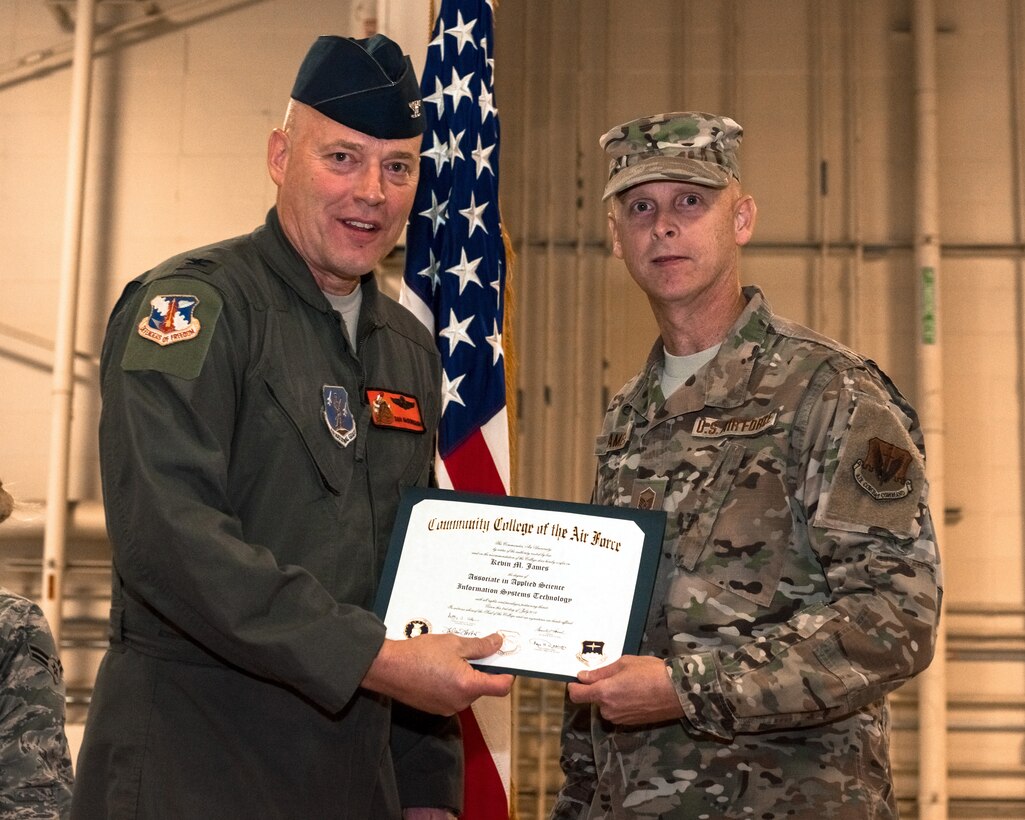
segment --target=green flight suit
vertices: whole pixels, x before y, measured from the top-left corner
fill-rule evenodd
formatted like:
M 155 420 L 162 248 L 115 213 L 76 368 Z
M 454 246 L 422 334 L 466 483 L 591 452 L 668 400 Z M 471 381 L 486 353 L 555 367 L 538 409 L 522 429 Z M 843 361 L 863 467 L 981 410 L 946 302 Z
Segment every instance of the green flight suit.
M 355 352 L 304 262 L 288 242 L 272 209 L 265 224 L 250 234 L 177 256 L 129 284 L 112 314 L 102 354 L 101 462 L 104 498 L 114 562 L 111 645 L 100 668 L 79 760 L 73 814 L 77 818 L 396 818 L 402 806 L 460 806 L 461 753 L 457 721 L 401 710 L 359 685 L 384 640 L 384 625 L 370 611 L 402 487 L 427 484 L 440 408 L 440 359 L 430 334 L 410 313 L 379 292 L 372 275 L 364 276 Z M 425 431 L 378 426 L 372 418 L 368 392 L 381 390 L 415 400 Z

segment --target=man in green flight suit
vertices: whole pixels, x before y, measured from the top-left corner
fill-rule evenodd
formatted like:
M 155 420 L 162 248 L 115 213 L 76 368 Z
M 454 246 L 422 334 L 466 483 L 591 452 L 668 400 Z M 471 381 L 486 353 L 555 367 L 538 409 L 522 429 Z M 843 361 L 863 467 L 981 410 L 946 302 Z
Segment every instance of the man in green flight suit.
M 412 205 L 418 174 L 423 105 L 410 61 L 393 41 L 379 35 L 363 40 L 322 36 L 311 47 L 296 78 L 284 124 L 270 135 L 267 162 L 279 195 L 263 226 L 250 234 L 176 256 L 129 284 L 111 315 L 102 356 L 101 458 L 104 498 L 114 563 L 110 646 L 98 675 L 79 760 L 72 816 L 80 818 L 449 818 L 462 804 L 461 750 L 455 713 L 481 695 L 507 694 L 512 678 L 475 671 L 466 661 L 495 653 L 502 639 L 428 635 L 402 641 L 385 640 L 384 624 L 370 611 L 402 487 L 427 484 L 440 405 L 440 363 L 432 337 L 411 314 L 378 291 L 372 270 L 396 243 Z M 404 402 L 403 426 L 371 408 L 378 395 Z

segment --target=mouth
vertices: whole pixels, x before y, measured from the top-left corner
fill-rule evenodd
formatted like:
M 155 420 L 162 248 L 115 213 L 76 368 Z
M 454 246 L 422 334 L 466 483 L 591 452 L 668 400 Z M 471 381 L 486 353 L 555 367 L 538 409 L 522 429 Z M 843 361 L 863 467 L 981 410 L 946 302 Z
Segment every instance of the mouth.
M 675 255 L 662 255 L 655 257 L 651 260 L 654 265 L 663 265 L 672 264 L 684 260 L 686 257 Z
M 346 227 L 362 233 L 373 233 L 379 230 L 379 226 L 375 223 L 352 219 L 342 219 L 341 222 Z

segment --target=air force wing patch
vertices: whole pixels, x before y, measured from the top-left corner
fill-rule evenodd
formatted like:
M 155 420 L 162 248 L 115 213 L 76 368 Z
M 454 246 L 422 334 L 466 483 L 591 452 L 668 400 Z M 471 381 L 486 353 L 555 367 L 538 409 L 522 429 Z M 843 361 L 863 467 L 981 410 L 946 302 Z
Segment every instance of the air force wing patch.
M 909 451 L 876 437 L 869 439 L 866 455 L 854 462 L 853 469 L 854 477 L 857 484 L 875 500 L 894 500 L 906 497 L 913 489 L 912 481 L 908 477 L 909 468 L 912 464 L 912 457 Z
M 194 314 L 200 299 L 193 295 L 175 294 L 173 295 L 158 295 L 151 299 L 149 315 L 138 324 L 138 332 L 140 336 L 163 346 L 192 339 L 199 335 L 201 328 L 198 318 Z
M 332 437 L 343 447 L 347 447 L 356 437 L 357 430 L 354 417 L 350 408 L 348 394 L 345 387 L 325 385 L 322 387 L 323 407 L 323 418 Z
M 140 295 L 134 315 L 134 327 L 126 343 L 121 365 L 124 371 L 152 370 L 186 379 L 196 379 L 201 372 L 224 307 L 223 295 L 207 282 L 188 276 L 159 277 L 146 285 L 145 293 Z

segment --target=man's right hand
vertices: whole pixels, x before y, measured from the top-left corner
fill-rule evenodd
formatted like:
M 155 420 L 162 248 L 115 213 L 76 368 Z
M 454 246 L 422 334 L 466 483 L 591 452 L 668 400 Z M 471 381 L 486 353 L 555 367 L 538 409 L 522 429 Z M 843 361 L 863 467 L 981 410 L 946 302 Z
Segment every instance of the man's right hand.
M 481 695 L 503 696 L 509 693 L 514 677 L 507 674 L 489 674 L 472 668 L 467 660 L 487 657 L 498 651 L 502 644 L 502 636 L 496 633 L 482 638 L 467 638 L 449 634 L 428 634 L 405 640 L 386 640 L 363 680 L 362 687 L 383 694 L 422 711 L 442 715 L 451 715 L 466 708 Z

